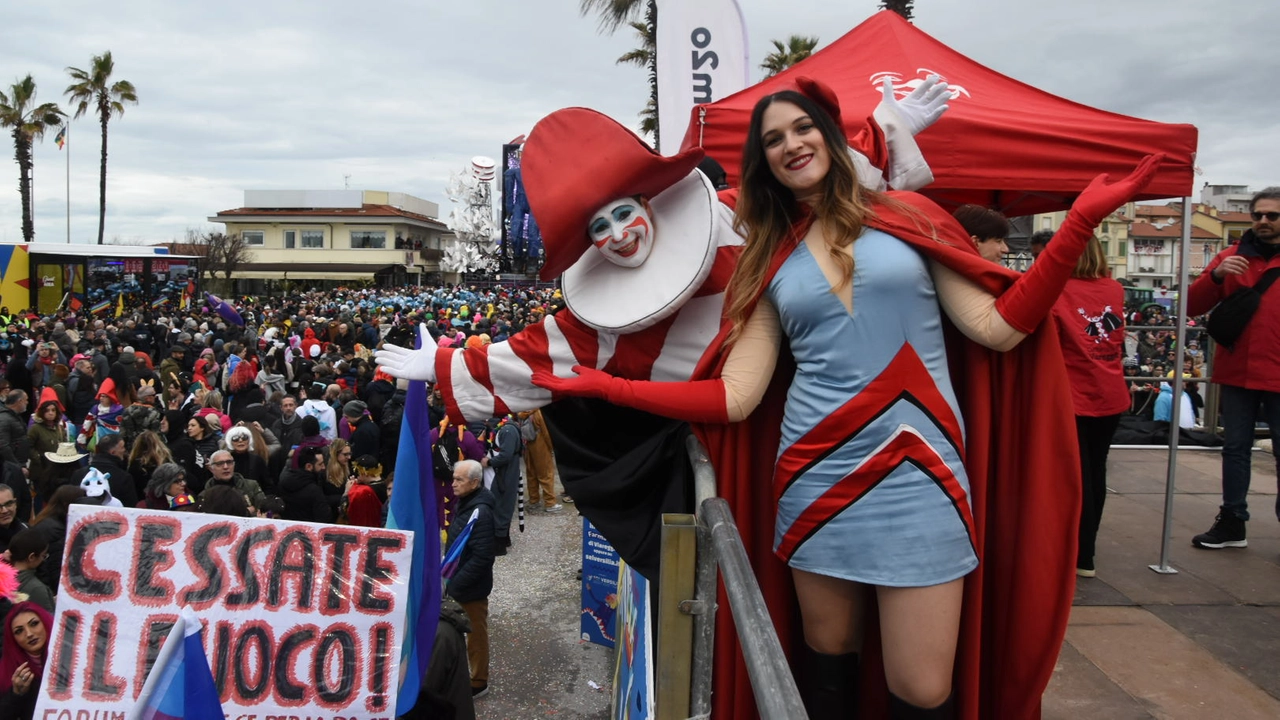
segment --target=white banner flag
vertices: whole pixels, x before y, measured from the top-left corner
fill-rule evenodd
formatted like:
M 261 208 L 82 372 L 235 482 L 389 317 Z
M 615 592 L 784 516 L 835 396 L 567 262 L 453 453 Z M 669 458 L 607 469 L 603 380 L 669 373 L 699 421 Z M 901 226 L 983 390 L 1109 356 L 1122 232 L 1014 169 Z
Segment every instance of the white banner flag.
M 746 25 L 737 0 L 657 0 L 657 27 L 656 38 L 660 141 L 662 154 L 673 155 L 679 151 L 694 105 L 713 102 L 745 88 L 748 81 L 748 43 Z

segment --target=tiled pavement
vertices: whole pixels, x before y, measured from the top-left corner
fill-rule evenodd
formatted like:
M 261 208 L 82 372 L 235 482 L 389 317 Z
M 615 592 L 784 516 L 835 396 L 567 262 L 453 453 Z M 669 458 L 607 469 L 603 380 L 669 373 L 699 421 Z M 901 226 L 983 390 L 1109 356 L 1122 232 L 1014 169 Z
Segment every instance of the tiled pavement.
M 1280 523 L 1275 519 L 1276 465 L 1270 453 L 1255 453 L 1247 548 L 1211 551 L 1192 548 L 1190 538 L 1211 527 L 1220 499 L 1220 457 L 1217 451 L 1179 452 L 1170 561 L 1178 574 L 1160 575 L 1147 567 L 1160 561 L 1167 455 L 1166 450 L 1112 450 L 1109 466 L 1109 491 L 1098 543 L 1097 578 L 1079 580 L 1069 631 L 1043 704 L 1045 720 L 1120 720 L 1226 718 L 1241 720 L 1280 718 Z

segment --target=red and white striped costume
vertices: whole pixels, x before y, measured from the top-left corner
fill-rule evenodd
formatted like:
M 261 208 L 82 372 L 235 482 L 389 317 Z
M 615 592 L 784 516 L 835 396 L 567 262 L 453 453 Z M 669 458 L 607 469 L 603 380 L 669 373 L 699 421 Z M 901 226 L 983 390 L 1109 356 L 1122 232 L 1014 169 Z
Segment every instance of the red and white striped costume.
M 547 371 L 561 377 L 573 377 L 574 364 L 594 368 L 631 380 L 687 381 L 721 326 L 725 290 L 741 251 L 742 239 L 733 229 L 733 210 L 721 202 L 713 208 L 716 252 L 708 277 L 688 301 L 654 324 L 639 331 L 620 333 L 591 327 L 567 309 L 525 328 L 507 341 L 476 348 L 436 350 L 435 373 L 449 416 L 456 421 L 479 421 L 499 415 L 542 407 L 552 402 L 552 393 L 531 383 L 533 371 Z M 915 189 L 932 181 L 932 175 L 911 134 L 892 110 L 881 105 L 849 144 L 860 182 L 874 189 Z M 674 234 L 666 227 L 659 231 L 663 238 Z M 625 302 L 625 298 L 613 298 L 607 302 Z
M 441 349 L 436 351 L 436 374 L 442 395 L 451 418 L 470 421 L 541 407 L 551 402 L 551 392 L 531 384 L 532 372 L 543 369 L 562 377 L 572 377 L 574 364 L 595 368 L 627 379 L 669 381 L 687 380 L 720 327 L 726 286 L 740 253 L 742 238 L 731 230 L 731 211 L 721 204 L 716 210 L 722 221 L 717 223 L 717 250 L 710 274 L 692 298 L 666 318 L 643 330 L 622 334 L 593 329 L 578 319 L 567 309 L 523 329 L 507 341 L 470 349 Z

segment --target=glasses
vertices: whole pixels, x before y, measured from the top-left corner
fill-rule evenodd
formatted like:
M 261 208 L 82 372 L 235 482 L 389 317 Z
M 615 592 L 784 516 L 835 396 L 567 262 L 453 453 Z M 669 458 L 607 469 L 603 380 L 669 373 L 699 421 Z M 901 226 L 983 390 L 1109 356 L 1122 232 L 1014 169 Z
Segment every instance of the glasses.
M 208 463 L 212 466 L 216 466 L 220 467 L 232 465 L 234 464 L 234 460 L 225 460 L 223 461 L 217 461 Z
M 1 503 L 0 504 L 0 510 L 8 510 L 16 508 L 18 503 L 17 503 L 16 499 Z
M 1263 212 L 1255 211 L 1250 213 L 1252 220 L 1256 222 L 1261 220 L 1265 217 L 1267 221 L 1274 222 L 1280 219 L 1280 212 L 1273 211 Z

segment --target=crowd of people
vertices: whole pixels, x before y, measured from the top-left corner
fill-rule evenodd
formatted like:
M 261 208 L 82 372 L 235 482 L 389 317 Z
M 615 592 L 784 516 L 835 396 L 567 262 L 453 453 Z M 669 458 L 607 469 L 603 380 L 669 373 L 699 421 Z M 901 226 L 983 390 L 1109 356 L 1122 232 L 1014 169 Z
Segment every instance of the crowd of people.
M 385 524 L 407 384 L 378 371 L 370 354 L 384 340 L 411 344 L 420 326 L 438 346 L 468 347 L 503 340 L 558 308 L 560 297 L 554 289 L 451 286 L 396 290 L 340 290 L 269 299 L 241 298 L 235 302 L 245 325 L 232 324 L 207 305 L 174 315 L 124 311 L 117 317 L 0 311 L 0 548 L 16 575 L 19 604 L 0 608 L 0 615 L 41 626 L 46 637 L 56 602 L 68 511 L 73 503 L 381 527 Z M 469 633 L 483 632 L 483 618 L 471 611 L 489 595 L 494 554 L 504 554 L 520 482 L 520 456 L 525 455 L 524 435 L 543 438 L 529 443 L 542 505 L 552 513 L 562 509 L 554 494 L 550 442 L 540 417 L 497 418 L 467 427 L 451 427 L 436 392 L 429 404 L 437 444 L 494 472 L 489 483 L 501 521 L 490 526 L 497 544 L 473 542 L 467 576 L 488 575 L 488 581 L 459 578 L 454 593 L 470 617 Z M 0 717 L 28 717 L 39 681 L 38 654 L 6 622 L 0 660 Z M 435 471 L 442 508 L 452 514 L 452 462 Z M 472 642 L 475 685 L 483 692 L 487 675 L 487 642 Z M 9 665 L 21 649 L 30 662 Z

